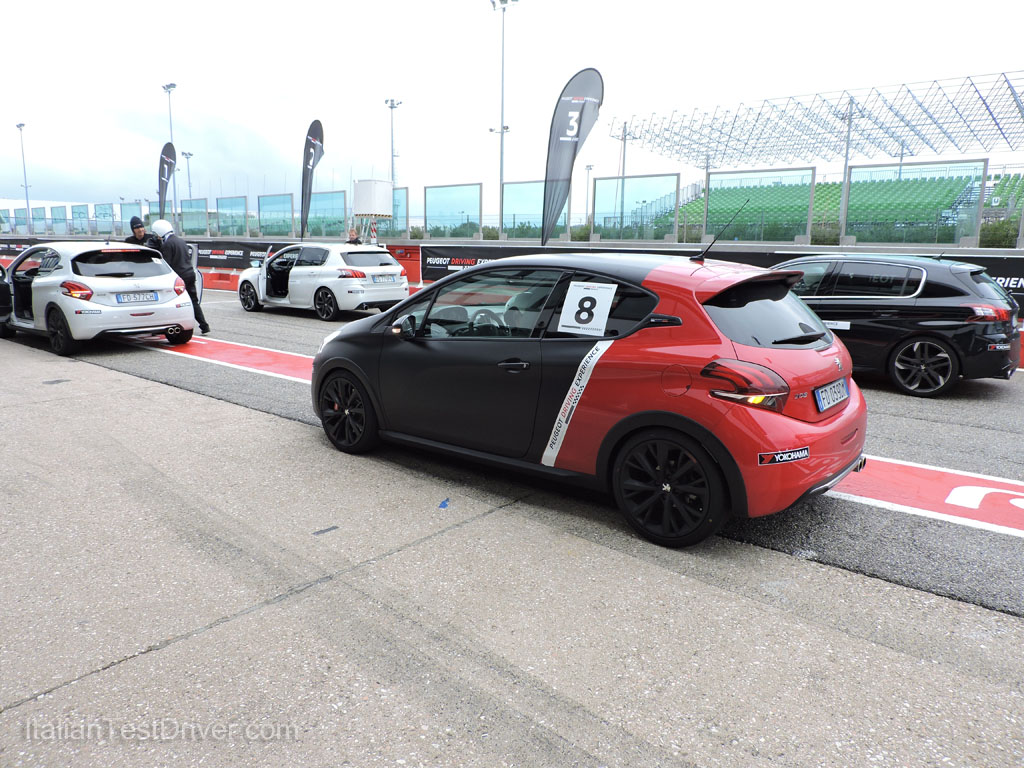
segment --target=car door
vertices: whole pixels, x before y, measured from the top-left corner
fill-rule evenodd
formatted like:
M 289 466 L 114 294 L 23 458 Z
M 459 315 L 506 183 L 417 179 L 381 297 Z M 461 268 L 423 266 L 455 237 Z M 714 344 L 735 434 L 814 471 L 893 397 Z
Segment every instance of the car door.
M 300 248 L 299 245 L 283 249 L 266 259 L 261 269 L 260 277 L 262 294 L 270 303 L 288 303 L 289 280 L 290 272 L 293 267 Z
M 320 282 L 322 266 L 328 255 L 328 250 L 322 247 L 310 246 L 302 246 L 299 252 L 289 277 L 288 295 L 290 303 L 296 306 L 307 307 L 313 306 L 313 295 Z
M 11 287 L 8 281 L 8 272 L 0 263 L 0 323 L 6 322 L 9 318 L 12 312 Z
M 379 370 L 379 386 L 388 428 L 402 433 L 508 457 L 524 457 L 531 443 L 543 372 L 538 334 L 523 313 L 523 307 L 542 307 L 561 274 L 561 270 L 520 268 L 478 271 L 429 291 L 403 314 L 414 321 L 415 334 L 410 338 L 387 333 L 382 343 Z
M 837 267 L 827 284 L 820 287 L 813 301 L 807 301 L 823 321 L 847 346 L 856 367 L 878 369 L 884 367 L 889 350 L 894 342 L 905 334 L 909 318 L 913 311 L 914 301 L 911 296 L 924 274 L 920 270 L 897 264 L 867 261 L 846 260 L 837 262 Z
M 9 280 L 11 287 L 13 311 L 11 318 L 13 322 L 31 326 L 35 326 L 35 307 L 37 303 L 34 299 L 33 283 L 38 275 L 41 259 L 52 251 L 44 246 L 28 249 L 13 261 L 9 268 Z

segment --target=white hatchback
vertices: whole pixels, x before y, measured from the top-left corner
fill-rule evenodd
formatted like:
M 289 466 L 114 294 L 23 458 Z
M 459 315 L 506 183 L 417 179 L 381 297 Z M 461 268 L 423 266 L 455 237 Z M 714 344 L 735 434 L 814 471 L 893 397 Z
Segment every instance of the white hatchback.
M 327 243 L 303 243 L 286 247 L 267 257 L 261 265 L 243 271 L 239 278 L 238 296 L 243 309 L 252 312 L 261 310 L 265 306 L 283 306 L 314 309 L 319 318 L 326 321 L 334 320 L 340 310 L 386 309 L 409 296 L 409 288 L 406 270 L 382 247 Z
M 17 331 L 47 335 L 54 353 L 67 355 L 76 352 L 80 342 L 102 336 L 164 336 L 171 344 L 183 344 L 192 338 L 195 323 L 193 309 L 183 281 L 174 273 L 157 250 L 125 243 L 73 241 L 40 244 L 24 250 L 4 272 L 0 291 L 5 295 L 0 303 L 0 336 L 11 336 Z

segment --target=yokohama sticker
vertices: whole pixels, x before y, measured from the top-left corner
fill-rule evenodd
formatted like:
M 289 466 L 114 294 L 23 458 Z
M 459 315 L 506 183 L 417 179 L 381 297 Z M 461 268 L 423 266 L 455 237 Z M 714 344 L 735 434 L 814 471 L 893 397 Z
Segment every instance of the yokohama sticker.
M 809 447 L 803 447 L 803 448 L 785 451 L 762 453 L 758 453 L 758 465 L 762 466 L 793 462 L 809 458 Z
M 598 341 L 582 359 L 557 415 L 555 423 L 541 459 L 541 463 L 546 466 L 554 466 L 562 443 L 575 409 L 582 397 L 591 375 L 599 359 L 612 344 L 612 340 Z

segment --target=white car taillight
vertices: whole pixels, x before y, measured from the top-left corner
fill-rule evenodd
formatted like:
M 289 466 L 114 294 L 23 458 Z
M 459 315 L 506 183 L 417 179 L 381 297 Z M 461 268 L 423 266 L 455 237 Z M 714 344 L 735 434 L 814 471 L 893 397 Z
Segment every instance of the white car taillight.
M 90 301 L 94 293 L 89 287 L 80 283 L 73 281 L 65 281 L 60 284 L 61 292 L 65 295 L 85 301 Z
M 174 290 L 176 295 L 180 296 L 186 291 L 186 287 L 184 282 L 182 278 L 178 277 L 175 281 L 174 286 Z
M 338 269 L 338 276 L 341 278 L 366 278 L 366 274 L 359 270 L 340 268 L 342 269 Z

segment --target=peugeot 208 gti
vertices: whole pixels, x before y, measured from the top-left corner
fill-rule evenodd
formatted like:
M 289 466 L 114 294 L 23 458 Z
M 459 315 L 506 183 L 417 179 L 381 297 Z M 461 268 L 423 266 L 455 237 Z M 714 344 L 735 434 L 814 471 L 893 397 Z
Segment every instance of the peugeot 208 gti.
M 629 524 L 647 539 L 666 546 L 691 545 L 715 533 L 729 516 L 754 517 L 781 511 L 803 498 L 826 490 L 863 465 L 866 411 L 845 347 L 790 290 L 801 273 L 669 256 L 625 254 L 507 257 L 448 276 L 383 314 L 354 321 L 326 338 L 315 358 L 311 398 L 329 439 L 339 450 L 360 454 L 384 439 L 591 484 L 611 492 Z

